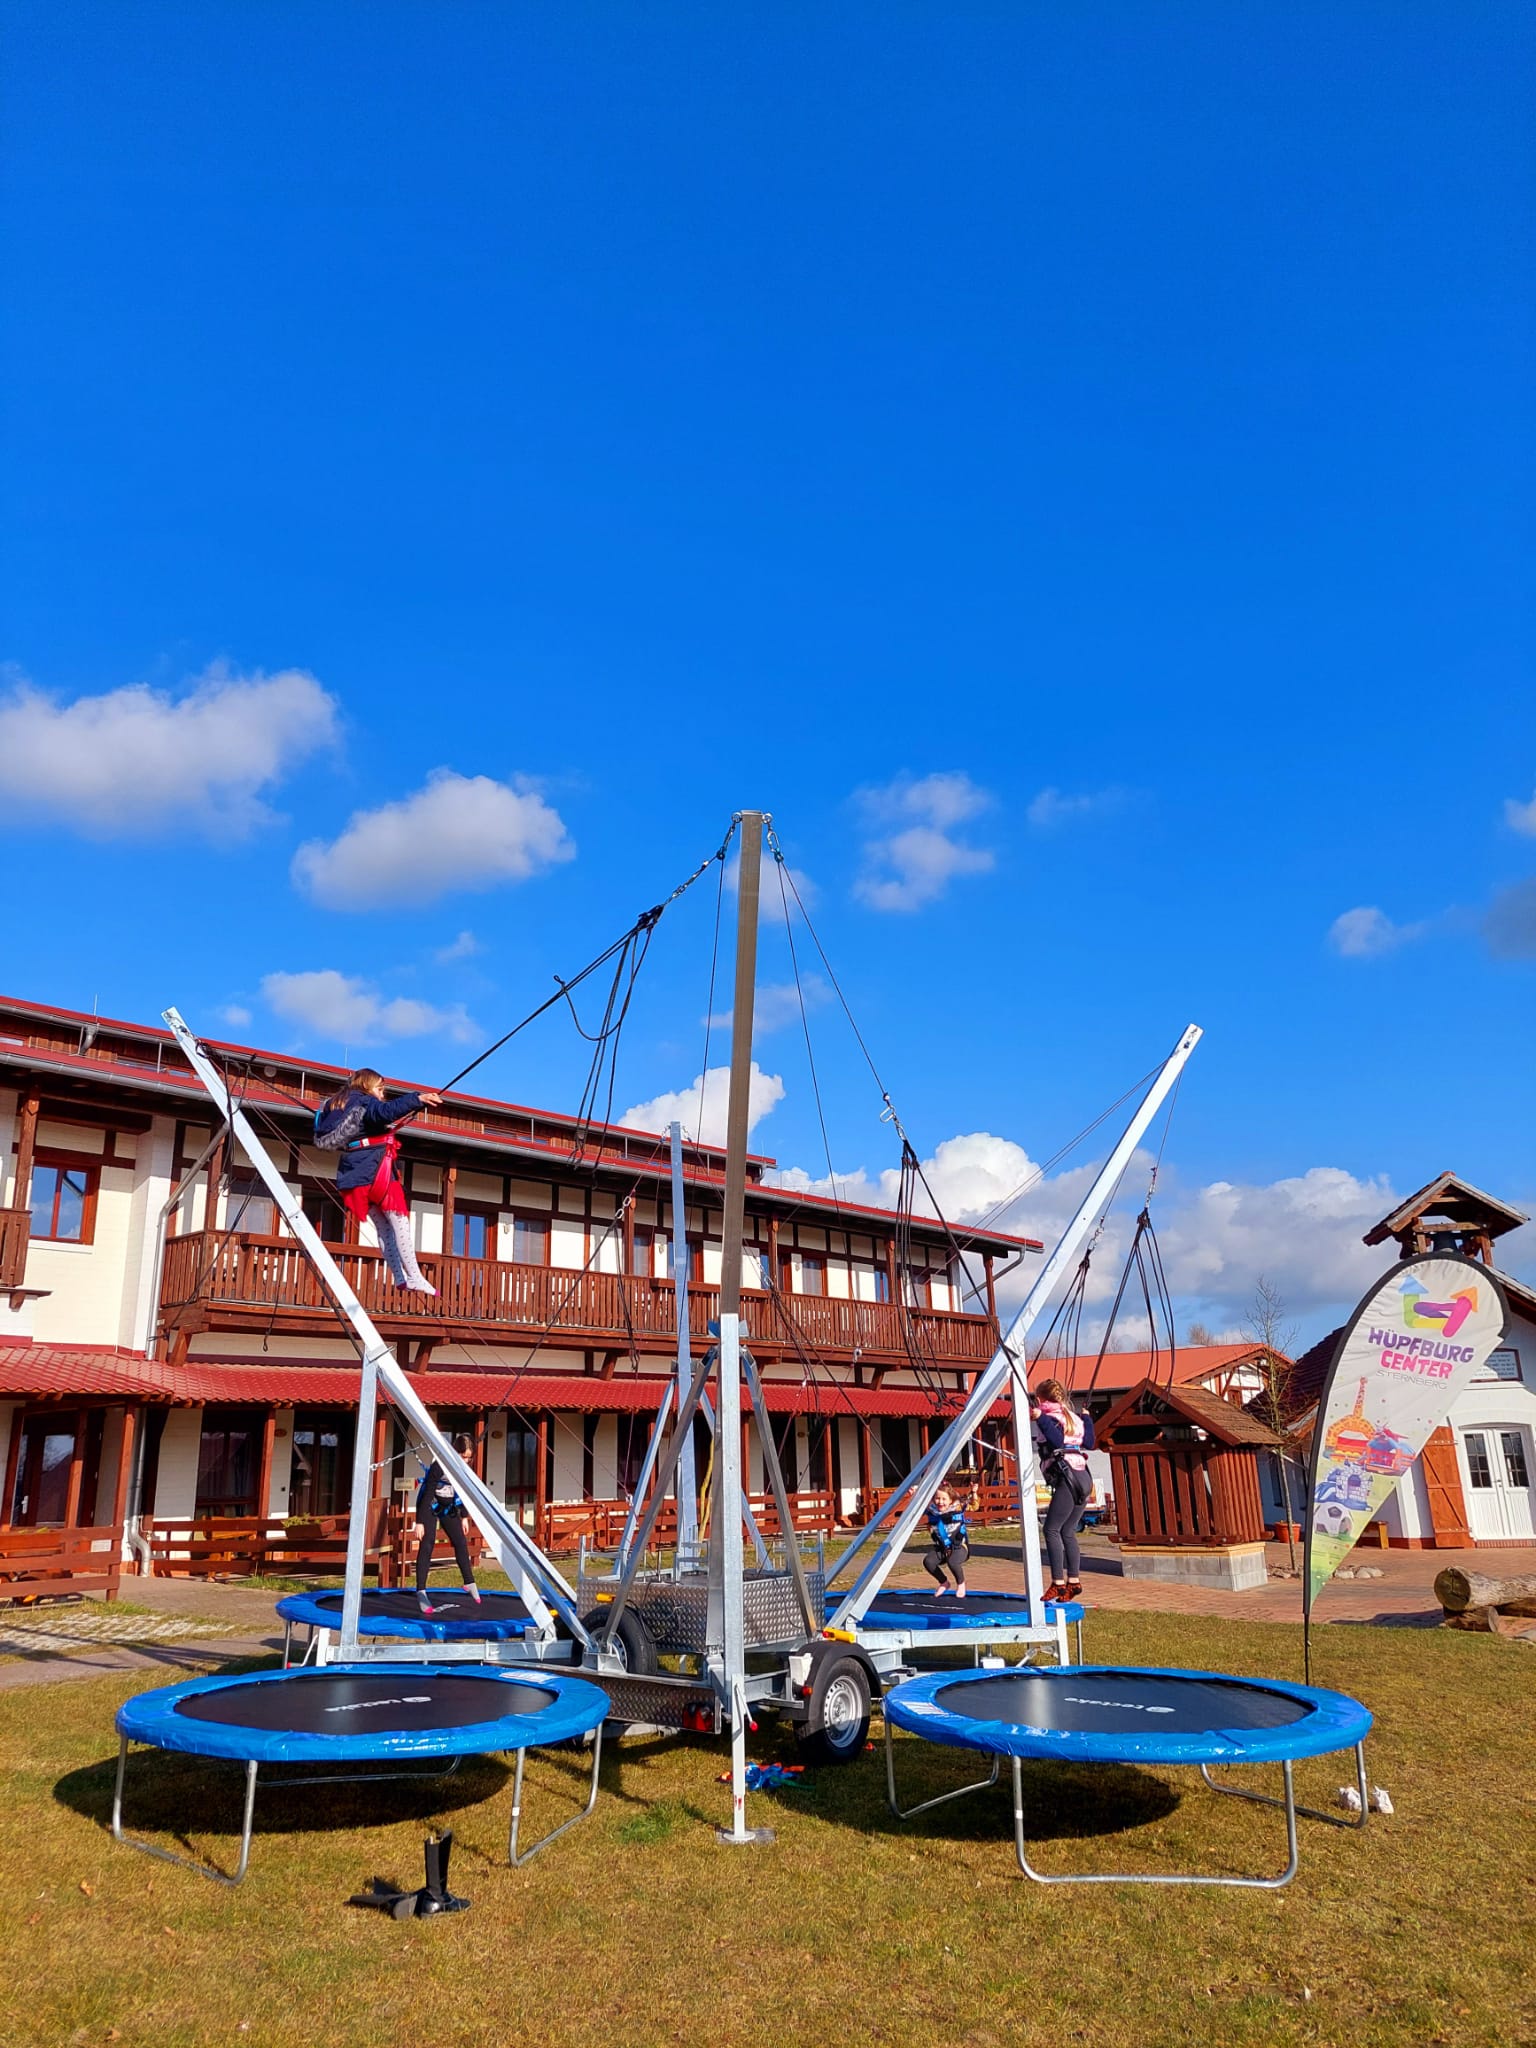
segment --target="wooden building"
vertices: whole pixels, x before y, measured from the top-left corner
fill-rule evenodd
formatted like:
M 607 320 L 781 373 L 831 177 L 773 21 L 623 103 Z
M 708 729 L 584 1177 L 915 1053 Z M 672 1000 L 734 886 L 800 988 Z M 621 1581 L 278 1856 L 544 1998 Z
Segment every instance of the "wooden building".
M 228 1155 L 209 1101 L 166 1032 L 0 998 L 0 1526 L 105 1526 L 214 1517 L 327 1517 L 346 1507 L 357 1372 L 352 1344 L 245 1158 Z M 666 1137 L 458 1094 L 406 1127 L 402 1162 L 420 1260 L 438 1295 L 409 1296 L 393 1288 L 366 1226 L 360 1234 L 333 1197 L 335 1158 L 310 1144 L 313 1109 L 345 1076 L 339 1069 L 238 1046 L 213 1045 L 287 1180 L 442 1423 L 471 1430 L 484 1474 L 532 1525 L 550 1529 L 559 1511 L 626 1500 L 676 1347 Z M 787 1482 L 810 1520 L 832 1526 L 901 1477 L 996 1348 L 995 1279 L 1039 1244 L 997 1232 L 947 1232 L 942 1224 L 779 1187 L 771 1157 L 752 1155 L 748 1169 L 743 1315 L 763 1375 Z M 691 1338 L 702 1346 L 719 1301 L 724 1151 L 691 1143 L 685 1149 Z M 396 1494 L 416 1476 L 399 1438 L 381 1437 L 378 1456 Z M 761 1487 L 761 1461 L 748 1444 L 750 1484 Z

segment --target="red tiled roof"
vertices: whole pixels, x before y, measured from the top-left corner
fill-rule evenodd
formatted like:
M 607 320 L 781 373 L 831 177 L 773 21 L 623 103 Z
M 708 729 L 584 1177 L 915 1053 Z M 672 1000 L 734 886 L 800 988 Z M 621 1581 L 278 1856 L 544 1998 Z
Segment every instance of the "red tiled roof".
M 1044 1377 L 1057 1376 L 1070 1391 L 1086 1392 L 1092 1382 L 1098 1392 L 1111 1392 L 1128 1388 L 1151 1376 L 1167 1380 L 1169 1362 L 1166 1352 L 1157 1356 L 1145 1351 L 1106 1354 L 1095 1375 L 1096 1353 L 1088 1348 L 1075 1360 L 1041 1358 L 1032 1368 L 1031 1379 L 1034 1384 Z M 1197 1382 L 1261 1355 L 1263 1347 L 1254 1343 L 1178 1347 L 1174 1364 L 1173 1384 L 1181 1385 Z
M 351 1406 L 358 1398 L 358 1373 L 351 1367 L 198 1360 L 179 1366 L 113 1347 L 0 1344 L 0 1397 L 134 1399 L 178 1405 L 231 1404 Z M 665 1382 L 659 1377 L 628 1374 L 607 1380 L 581 1373 L 521 1375 L 514 1371 L 443 1371 L 414 1374 L 412 1383 L 429 1407 L 489 1407 L 649 1413 L 657 1408 Z M 906 1387 L 875 1388 L 767 1380 L 764 1387 L 771 1413 L 934 1417 L 936 1404 L 924 1390 Z M 998 1402 L 991 1413 L 1005 1415 L 1006 1404 Z

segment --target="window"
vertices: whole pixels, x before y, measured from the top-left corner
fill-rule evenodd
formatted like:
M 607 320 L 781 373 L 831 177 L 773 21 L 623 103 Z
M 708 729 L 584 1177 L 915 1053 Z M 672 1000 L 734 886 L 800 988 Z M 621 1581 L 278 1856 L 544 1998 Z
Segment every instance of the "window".
M 253 1236 L 275 1236 L 277 1232 L 277 1207 L 262 1181 L 254 1174 L 236 1174 L 231 1176 L 226 1201 L 226 1229 Z
M 800 1252 L 799 1257 L 799 1293 L 809 1296 L 820 1296 L 826 1293 L 826 1260 L 824 1255 L 818 1252 Z
M 1519 1382 L 1523 1377 L 1518 1351 L 1511 1347 L 1501 1347 L 1492 1353 L 1476 1377 L 1480 1380 Z
M 255 1501 L 259 1456 L 259 1434 L 262 1422 L 261 1411 L 253 1408 L 226 1409 L 208 1407 L 203 1414 L 195 1505 L 196 1513 L 237 1517 L 265 1511 L 267 1503 Z
M 639 1479 L 653 1424 L 653 1417 L 643 1414 L 619 1413 L 616 1417 L 617 1433 L 616 1456 L 616 1481 L 620 1498 L 627 1501 L 632 1498 Z
M 60 1153 L 39 1153 L 34 1162 L 30 1194 L 31 1237 L 64 1242 L 90 1243 L 93 1239 L 96 1201 L 100 1171 L 99 1163 Z
M 344 1511 L 348 1507 L 351 1462 L 355 1432 L 355 1416 L 349 1412 L 330 1412 L 302 1409 L 296 1412 L 293 1436 L 289 1509 L 293 1516 L 322 1516 Z
M 885 1265 L 856 1259 L 851 1267 L 854 1298 L 862 1301 L 884 1303 L 890 1299 L 889 1275 Z
M 1508 1483 L 1511 1488 L 1526 1489 L 1530 1484 L 1522 1434 L 1518 1431 L 1502 1431 L 1500 1437 Z
M 651 1278 L 654 1274 L 654 1255 L 655 1231 L 652 1225 L 636 1225 L 633 1234 L 632 1259 L 631 1270 L 637 1276 Z
M 1471 1486 L 1475 1489 L 1490 1489 L 1493 1483 L 1486 1438 L 1483 1434 L 1476 1432 L 1467 1432 L 1464 1438 Z
M 928 1273 L 926 1269 L 908 1268 L 904 1275 L 904 1291 L 907 1304 L 910 1308 L 927 1309 L 931 1304 Z
M 498 1212 L 493 1209 L 466 1205 L 454 1210 L 452 1251 L 455 1255 L 478 1259 L 490 1259 L 496 1256 Z
M 743 1246 L 743 1285 L 765 1291 L 772 1290 L 772 1272 L 770 1254 L 766 1247 L 749 1244 Z
M 546 1217 L 525 1216 L 520 1214 L 513 1218 L 513 1258 L 516 1263 L 544 1266 L 549 1264 L 549 1223 Z
M 906 1477 L 911 1468 L 911 1443 L 909 1426 L 906 1417 L 880 1417 L 879 1433 L 882 1473 L 881 1484 L 886 1487 L 896 1486 Z

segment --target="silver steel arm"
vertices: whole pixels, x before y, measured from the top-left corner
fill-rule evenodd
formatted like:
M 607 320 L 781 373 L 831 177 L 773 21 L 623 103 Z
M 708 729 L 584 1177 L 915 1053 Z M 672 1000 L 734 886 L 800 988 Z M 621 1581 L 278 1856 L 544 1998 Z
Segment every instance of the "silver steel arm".
M 162 1015 L 201 1082 L 239 1140 L 247 1156 L 362 1348 L 363 1370 L 353 1476 L 353 1512 L 350 1518 L 341 1635 L 342 1646 L 356 1645 L 364 1551 L 364 1512 L 369 1494 L 372 1453 L 372 1396 L 375 1383 L 381 1385 L 453 1484 L 523 1600 L 537 1629 L 546 1636 L 555 1634 L 555 1616 L 583 1647 L 590 1639 L 577 1614 L 574 1590 L 440 1431 L 328 1249 L 317 1234 L 219 1074 L 178 1011 L 170 1007 Z
M 1108 1200 L 1141 1140 L 1203 1033 L 1192 1023 L 1174 1048 L 1027 1295 L 995 1356 L 977 1380 L 960 1413 L 898 1491 L 899 1508 L 870 1559 L 827 1625 L 843 1630 L 860 1621 L 899 1558 L 910 1535 L 926 1511 L 941 1480 L 1009 1381 L 1017 1356 L 1022 1356 L 1030 1328 L 1080 1251 L 1081 1245 Z M 856 1541 L 851 1553 L 861 1551 L 870 1532 L 867 1528 Z M 1029 1515 L 1031 1505 L 1021 1502 L 1021 1514 Z

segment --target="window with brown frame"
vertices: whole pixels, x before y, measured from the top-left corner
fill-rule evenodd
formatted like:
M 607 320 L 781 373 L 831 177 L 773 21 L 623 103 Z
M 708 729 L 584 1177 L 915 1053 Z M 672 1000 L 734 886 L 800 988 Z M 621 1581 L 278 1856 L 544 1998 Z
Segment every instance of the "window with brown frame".
M 91 1157 L 61 1152 L 38 1150 L 34 1160 L 30 1192 L 31 1238 L 88 1244 L 93 1242 L 95 1217 L 100 1175 L 100 1161 Z
M 497 1258 L 497 1229 L 499 1212 L 491 1207 L 465 1203 L 455 1207 L 453 1219 L 453 1255 L 483 1260 Z M 542 1259 L 524 1262 L 542 1263 Z
M 513 1219 L 513 1259 L 515 1263 L 539 1266 L 549 1266 L 550 1225 L 548 1216 L 517 1213 Z

